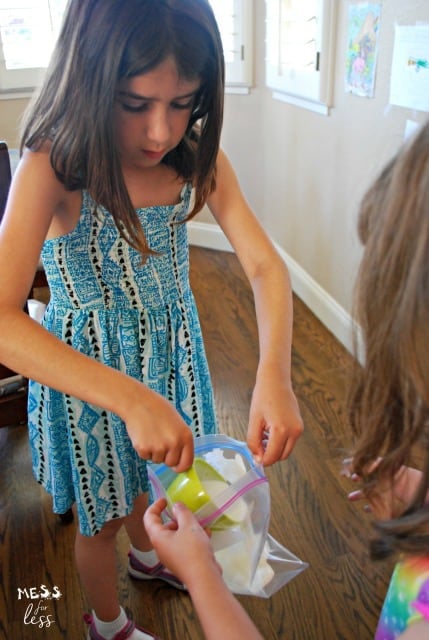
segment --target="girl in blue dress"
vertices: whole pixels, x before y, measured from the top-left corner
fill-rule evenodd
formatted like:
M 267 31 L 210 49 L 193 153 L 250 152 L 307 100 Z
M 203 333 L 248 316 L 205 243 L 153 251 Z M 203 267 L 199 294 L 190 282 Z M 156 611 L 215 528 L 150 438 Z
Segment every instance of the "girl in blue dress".
M 29 393 L 29 433 L 35 476 L 53 497 L 54 512 L 63 513 L 75 503 L 80 527 L 76 539 L 76 563 L 90 607 L 88 638 L 94 640 L 154 638 L 128 619 L 118 600 L 115 549 L 116 534 L 124 524 L 130 538 L 129 573 L 138 580 L 160 578 L 180 588 L 184 586 L 160 564 L 141 521 L 149 500 L 146 461 L 163 462 L 180 472 L 193 464 L 193 437 L 217 431 L 213 395 L 197 312 L 190 286 L 186 222 L 206 204 L 234 248 L 253 289 L 260 341 L 260 358 L 249 416 L 248 445 L 265 466 L 287 458 L 303 428 L 290 378 L 292 303 L 287 269 L 243 197 L 231 165 L 219 146 L 223 112 L 224 66 L 220 36 L 210 5 L 206 0 L 71 0 L 43 87 L 27 113 L 22 136 L 22 157 L 13 181 L 0 234 L 0 360 L 32 380 Z M 22 310 L 41 253 L 52 295 L 41 327 Z

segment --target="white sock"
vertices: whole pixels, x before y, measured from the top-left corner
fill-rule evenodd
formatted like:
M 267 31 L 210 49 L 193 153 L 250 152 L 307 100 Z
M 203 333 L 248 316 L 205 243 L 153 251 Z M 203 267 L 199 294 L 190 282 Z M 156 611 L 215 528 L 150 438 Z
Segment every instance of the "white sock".
M 141 551 L 130 545 L 131 552 L 139 561 L 148 566 L 151 567 L 155 566 L 159 561 L 159 559 L 154 549 L 146 552 Z
M 105 622 L 98 619 L 94 611 L 93 612 L 93 617 L 97 632 L 107 640 L 113 640 L 114 636 L 125 626 L 128 620 L 127 616 L 123 608 L 120 606 L 120 613 L 117 619 L 110 622 Z M 153 640 L 153 636 L 147 634 L 137 629 L 135 629 L 129 637 L 129 640 Z

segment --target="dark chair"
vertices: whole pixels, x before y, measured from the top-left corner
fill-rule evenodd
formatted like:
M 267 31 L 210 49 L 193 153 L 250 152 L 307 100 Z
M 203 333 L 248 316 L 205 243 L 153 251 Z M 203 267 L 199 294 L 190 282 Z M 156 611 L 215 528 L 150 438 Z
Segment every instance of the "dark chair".
M 25 424 L 27 421 L 27 406 L 28 384 L 28 380 L 0 363 L 0 427 L 10 426 L 20 424 Z M 9 151 L 7 145 L 4 141 L 0 141 L 0 223 L 4 212 L 6 204 L 11 181 L 11 167 Z M 42 265 L 39 265 L 36 273 L 29 293 L 29 297 L 34 298 L 34 289 L 48 286 L 45 274 Z M 59 514 L 63 523 L 67 523 L 73 520 L 73 513 L 71 509 L 64 514 Z M 27 304 L 26 311 L 28 312 Z
M 10 159 L 7 145 L 4 141 L 0 141 L 0 220 L 5 209 L 7 199 L 11 180 L 11 170 Z

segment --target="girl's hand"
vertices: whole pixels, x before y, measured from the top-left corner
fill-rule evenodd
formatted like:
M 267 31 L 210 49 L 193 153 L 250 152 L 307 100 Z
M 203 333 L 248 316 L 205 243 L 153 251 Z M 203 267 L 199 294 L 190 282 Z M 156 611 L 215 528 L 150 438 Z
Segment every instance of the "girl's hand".
M 165 398 L 139 383 L 138 394 L 133 403 L 128 403 L 124 418 L 128 433 L 134 448 L 141 458 L 157 463 L 165 463 L 178 473 L 187 470 L 192 465 L 194 453 L 193 433 L 175 409 Z
M 173 507 L 174 522 L 163 523 L 161 515 L 167 504 L 166 499 L 159 499 L 148 508 L 144 516 L 144 523 L 146 531 L 162 563 L 189 588 L 199 580 L 204 579 L 211 574 L 219 575 L 222 571 L 215 559 L 208 534 L 199 524 L 196 518 L 186 506 L 177 502 Z
M 403 465 L 392 480 L 387 479 L 382 481 L 374 491 L 368 496 L 360 489 L 353 491 L 348 494 L 348 499 L 353 502 L 363 500 L 367 500 L 363 510 L 373 513 L 377 520 L 386 520 L 398 517 L 404 512 L 411 503 L 415 496 L 420 484 L 422 476 L 422 471 Z M 355 482 L 359 482 L 360 478 L 356 474 L 352 472 L 352 459 L 345 459 L 343 463 L 342 475 L 349 478 Z M 380 459 L 373 463 L 371 466 L 372 470 L 379 464 Z
M 253 393 L 250 410 L 247 443 L 257 462 L 267 466 L 271 465 L 278 461 L 286 459 L 292 451 L 295 444 L 303 431 L 303 423 L 300 413 L 297 400 L 289 382 L 284 380 L 279 370 L 265 368 L 263 372 L 258 370 L 257 379 Z

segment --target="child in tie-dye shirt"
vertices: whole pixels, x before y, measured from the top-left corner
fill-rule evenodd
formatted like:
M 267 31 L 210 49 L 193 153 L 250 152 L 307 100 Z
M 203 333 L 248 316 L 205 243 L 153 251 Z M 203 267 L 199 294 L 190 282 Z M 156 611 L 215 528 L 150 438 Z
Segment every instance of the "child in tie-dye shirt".
M 413 631 L 420 632 L 420 635 L 415 635 L 416 638 L 429 638 L 429 557 L 409 557 L 396 565 L 383 606 L 374 640 L 393 640 L 403 636 L 399 635 L 409 628 L 409 634 Z
M 394 570 L 375 634 L 375 640 L 429 640 L 429 353 L 429 124 L 426 124 L 401 150 L 382 172 L 364 198 L 359 217 L 359 233 L 365 248 L 360 269 L 356 294 L 356 319 L 361 328 L 365 352 L 363 365 L 356 363 L 349 401 L 351 427 L 356 437 L 352 458 L 348 462 L 346 475 L 362 483 L 360 488 L 348 495 L 350 500 L 365 498 L 367 510 L 373 513 L 375 535 L 370 544 L 371 558 L 378 559 L 396 557 L 398 561 Z

